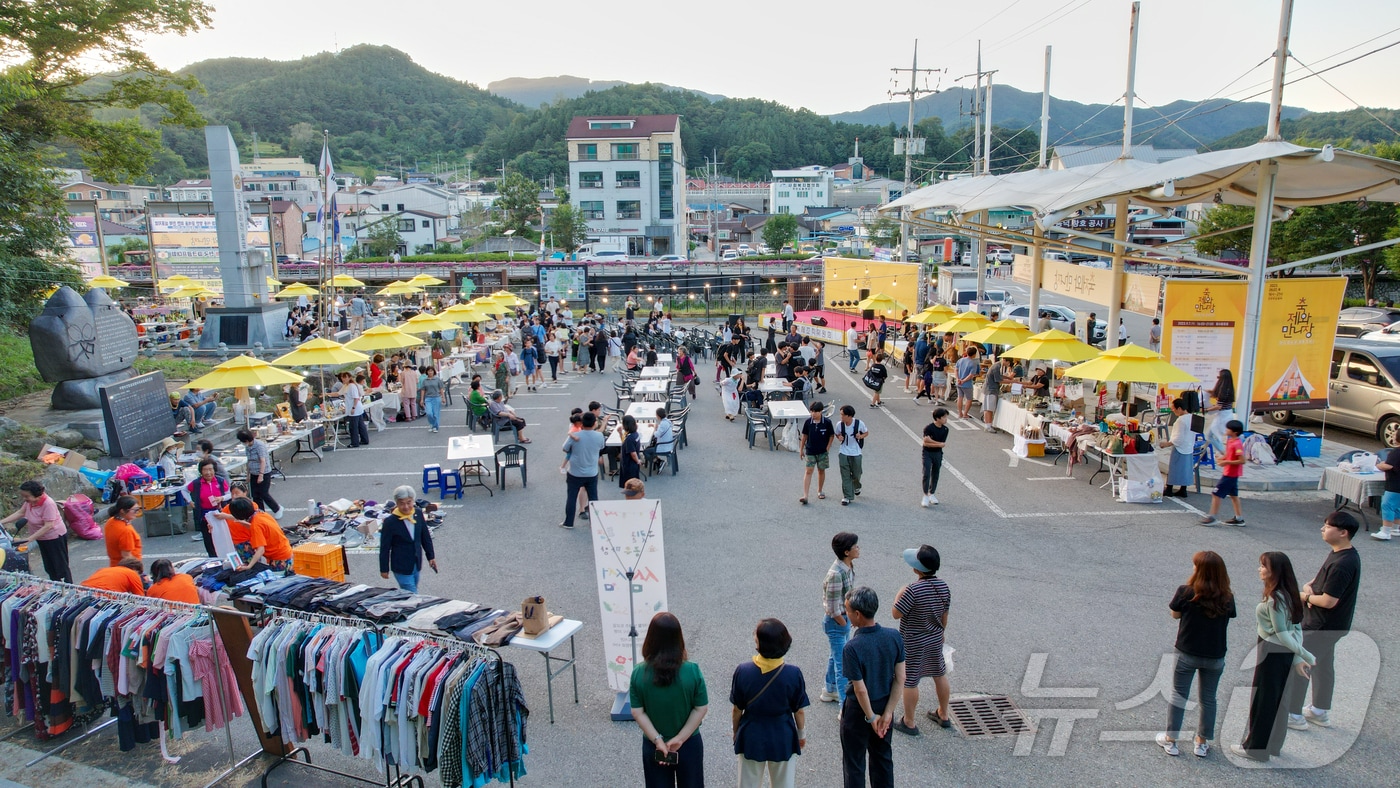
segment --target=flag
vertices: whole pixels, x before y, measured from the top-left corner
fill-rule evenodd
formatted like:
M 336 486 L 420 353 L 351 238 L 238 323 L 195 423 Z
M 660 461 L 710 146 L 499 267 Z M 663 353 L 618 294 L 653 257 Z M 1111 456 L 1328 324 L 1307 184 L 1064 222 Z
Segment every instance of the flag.
M 334 179 L 334 172 L 332 160 L 327 141 L 323 141 L 323 150 L 321 156 L 319 167 L 319 174 L 324 180 L 326 192 L 329 195 L 334 193 L 337 189 L 337 185 Z

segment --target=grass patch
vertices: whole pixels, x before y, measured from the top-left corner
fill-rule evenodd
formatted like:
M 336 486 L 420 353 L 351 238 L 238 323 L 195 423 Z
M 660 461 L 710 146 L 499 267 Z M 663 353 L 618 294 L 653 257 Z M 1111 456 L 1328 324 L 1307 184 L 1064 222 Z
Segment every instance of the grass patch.
M 167 380 L 176 380 L 185 381 L 192 380 L 209 372 L 219 362 L 216 360 L 190 359 L 171 357 L 161 357 L 149 358 L 140 355 L 133 363 L 133 367 L 139 375 L 157 371 L 163 372 Z
M 5 332 L 0 334 L 0 369 L 5 370 L 5 374 L 0 376 L 0 400 L 8 400 L 49 388 L 49 384 L 44 382 L 35 366 L 32 351 L 28 337 L 18 333 Z
M 7 513 L 15 511 L 21 504 L 18 489 L 20 484 L 31 479 L 41 479 L 45 471 L 44 465 L 36 461 L 4 458 L 0 458 L 0 508 Z

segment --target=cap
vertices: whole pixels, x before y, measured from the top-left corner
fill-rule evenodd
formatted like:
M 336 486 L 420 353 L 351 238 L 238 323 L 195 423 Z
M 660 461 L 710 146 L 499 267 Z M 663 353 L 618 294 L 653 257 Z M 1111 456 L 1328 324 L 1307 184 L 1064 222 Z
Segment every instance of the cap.
M 937 550 L 929 545 L 923 545 L 918 548 L 910 548 L 903 551 L 903 558 L 907 564 L 917 571 L 928 573 L 936 573 L 941 565 L 941 559 Z

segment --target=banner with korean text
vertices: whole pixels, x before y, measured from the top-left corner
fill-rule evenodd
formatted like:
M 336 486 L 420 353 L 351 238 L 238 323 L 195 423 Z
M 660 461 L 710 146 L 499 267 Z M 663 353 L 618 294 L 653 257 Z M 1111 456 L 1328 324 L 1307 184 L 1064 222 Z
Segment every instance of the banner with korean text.
M 628 691 L 633 667 L 633 642 L 629 635 L 634 614 L 636 623 L 636 648 L 638 657 L 651 617 L 667 608 L 667 590 L 660 501 L 644 499 L 635 501 L 596 501 L 590 504 L 591 519 L 580 521 L 588 524 L 592 532 L 599 596 L 606 671 L 610 688 L 619 693 Z
M 1047 291 L 1080 299 L 1096 304 L 1107 306 L 1111 298 L 1113 277 L 1112 270 L 1056 261 L 1045 260 L 1042 268 L 1041 287 Z M 1132 313 L 1155 316 L 1159 305 L 1161 277 L 1135 273 L 1124 273 L 1121 308 Z M 1012 268 L 1012 280 L 1030 285 L 1031 281 L 1031 257 L 1018 254 Z
M 1252 410 L 1293 410 L 1326 408 L 1328 403 L 1328 382 L 1339 314 L 1347 281 L 1345 277 L 1310 278 L 1300 277 L 1269 279 L 1265 284 L 1250 402 Z
M 1194 376 L 1206 388 L 1212 386 L 1220 369 L 1230 369 L 1235 376 L 1239 373 L 1243 344 L 1247 283 L 1242 281 L 1185 279 L 1170 279 L 1165 283 L 1161 351 L 1170 363 Z M 1180 384 L 1167 387 L 1172 392 L 1183 390 L 1187 385 Z

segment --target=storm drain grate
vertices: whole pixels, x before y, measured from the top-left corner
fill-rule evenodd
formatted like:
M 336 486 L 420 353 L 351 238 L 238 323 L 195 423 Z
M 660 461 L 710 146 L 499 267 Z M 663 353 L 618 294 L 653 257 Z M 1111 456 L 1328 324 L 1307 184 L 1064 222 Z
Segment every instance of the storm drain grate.
M 950 700 L 949 705 L 952 722 L 965 737 L 982 737 L 1012 735 L 1027 732 L 1033 732 L 1034 728 L 1023 712 L 1006 696 L 978 696 Z

